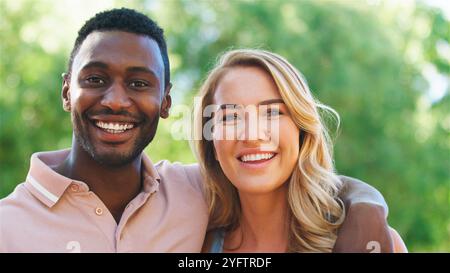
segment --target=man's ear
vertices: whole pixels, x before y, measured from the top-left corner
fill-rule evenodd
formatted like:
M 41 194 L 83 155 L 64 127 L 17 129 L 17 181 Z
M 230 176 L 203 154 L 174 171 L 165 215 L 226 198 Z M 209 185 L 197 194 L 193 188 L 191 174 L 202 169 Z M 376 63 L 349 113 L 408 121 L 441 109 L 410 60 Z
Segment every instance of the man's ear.
M 64 111 L 69 112 L 71 111 L 70 96 L 70 77 L 67 73 L 63 73 L 62 76 L 63 79 L 62 84 L 62 90 L 61 95 L 63 106 Z
M 164 95 L 162 103 L 160 117 L 165 119 L 169 117 L 169 112 L 172 102 L 170 94 L 170 91 L 172 87 L 172 85 L 170 82 L 166 87 L 165 92 L 164 90 Z

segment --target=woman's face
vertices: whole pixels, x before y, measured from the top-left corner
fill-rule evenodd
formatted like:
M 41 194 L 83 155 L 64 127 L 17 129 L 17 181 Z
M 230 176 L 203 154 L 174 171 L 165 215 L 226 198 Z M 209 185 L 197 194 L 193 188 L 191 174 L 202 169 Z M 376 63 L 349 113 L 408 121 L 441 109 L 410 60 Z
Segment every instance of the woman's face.
M 271 76 L 261 68 L 255 67 L 236 67 L 228 70 L 219 82 L 215 91 L 213 104 L 221 106 L 214 117 L 214 122 L 213 140 L 216 158 L 219 162 L 224 173 L 237 189 L 242 193 L 268 193 L 279 189 L 289 178 L 296 164 L 299 154 L 299 141 L 300 131 L 291 118 L 285 105 L 282 100 L 276 85 Z

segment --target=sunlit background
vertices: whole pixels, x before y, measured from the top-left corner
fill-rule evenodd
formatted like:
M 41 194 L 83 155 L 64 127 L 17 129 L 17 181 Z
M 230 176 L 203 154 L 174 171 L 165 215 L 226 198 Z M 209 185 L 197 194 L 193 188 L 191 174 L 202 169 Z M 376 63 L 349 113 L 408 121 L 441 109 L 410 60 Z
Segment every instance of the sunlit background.
M 207 71 L 211 68 L 220 52 L 231 48 L 248 47 L 269 49 L 286 57 L 305 75 L 313 92 L 322 102 L 331 106 L 340 113 L 342 121 L 340 132 L 336 134 L 335 159 L 338 172 L 364 180 L 381 191 L 389 205 L 389 222 L 402 236 L 410 251 L 427 251 L 450 252 L 450 97 L 449 93 L 450 51 L 450 2 L 445 0 L 437 1 L 348 1 L 187 1 L 163 0 L 105 1 L 0 0 L 0 198 L 6 196 L 27 176 L 30 154 L 39 151 L 66 148 L 71 146 L 71 124 L 69 114 L 62 110 L 60 98 L 61 73 L 65 71 L 69 53 L 73 45 L 77 31 L 87 19 L 102 10 L 123 6 L 137 9 L 155 19 L 165 30 L 172 68 L 174 104 L 192 105 L 192 99 Z M 146 150 L 154 162 L 164 159 L 189 163 L 195 160 L 186 141 L 172 139 L 170 126 L 179 119 L 175 116 L 161 121 L 156 138 Z

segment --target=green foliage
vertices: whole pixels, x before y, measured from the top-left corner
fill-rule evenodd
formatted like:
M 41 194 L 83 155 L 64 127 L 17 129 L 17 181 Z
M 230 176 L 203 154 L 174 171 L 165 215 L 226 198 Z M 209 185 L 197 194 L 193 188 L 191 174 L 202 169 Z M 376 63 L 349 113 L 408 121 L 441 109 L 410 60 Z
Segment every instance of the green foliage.
M 450 114 L 450 97 L 447 90 L 446 96 L 433 104 L 426 100 L 427 83 L 421 75 L 423 64 L 431 63 L 444 75 L 449 75 L 449 60 L 437 51 L 437 44 L 449 44 L 449 22 L 441 12 L 419 4 L 413 5 L 413 12 L 400 18 L 385 5 L 369 6 L 361 1 L 167 1 L 152 6 L 153 1 L 132 1 L 131 6 L 147 13 L 164 27 L 168 41 L 174 85 L 172 92 L 176 103 L 192 104 L 192 100 L 208 70 L 212 68 L 217 56 L 226 49 L 245 47 L 269 49 L 284 56 L 305 75 L 315 96 L 338 111 L 342 121 L 335 147 L 336 168 L 340 173 L 359 178 L 373 185 L 383 193 L 390 207 L 389 222 L 402 235 L 410 251 L 450 251 Z M 1 19 L 0 44 L 1 48 L 0 81 L 0 137 L 1 153 L 0 196 L 5 196 L 13 190 L 14 186 L 25 179 L 31 153 L 43 150 L 52 150 L 70 146 L 71 126 L 69 114 L 62 112 L 60 97 L 60 76 L 68 56 L 68 51 L 48 53 L 38 41 L 23 42 L 24 29 L 48 14 L 48 6 L 27 0 L 20 9 L 12 10 L 0 1 Z M 146 150 L 154 162 L 163 159 L 188 163 L 195 161 L 186 142 L 172 139 L 171 126 L 179 120 L 175 116 L 160 122 L 157 136 Z M 418 34 L 416 22 L 422 22 L 429 28 L 429 35 Z M 411 48 L 420 48 L 414 58 L 410 56 Z
M 25 43 L 18 34 L 23 33 L 24 28 L 34 23 L 33 19 L 45 15 L 45 11 L 42 6 L 36 5 L 34 1 L 30 1 L 19 10 L 12 12 L 7 12 L 6 2 L 0 1 L 1 21 L 0 41 L 1 46 L 0 83 L 0 107 L 1 111 L 0 122 L 1 126 L 0 135 L 1 152 L 0 157 L 1 166 L 0 179 L 0 195 L 4 196 L 12 190 L 17 183 L 25 180 L 31 153 L 44 150 L 52 150 L 57 148 L 70 146 L 71 128 L 70 116 L 63 113 L 60 100 L 61 72 L 64 71 L 65 57 L 62 52 L 52 55 L 48 54 L 38 43 Z

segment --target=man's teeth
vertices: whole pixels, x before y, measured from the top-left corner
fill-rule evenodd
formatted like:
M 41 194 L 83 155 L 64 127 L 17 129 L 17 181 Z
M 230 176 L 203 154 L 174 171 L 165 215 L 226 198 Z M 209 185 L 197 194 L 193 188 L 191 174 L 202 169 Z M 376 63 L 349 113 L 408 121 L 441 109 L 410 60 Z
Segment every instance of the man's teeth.
M 98 121 L 94 124 L 99 127 L 111 133 L 121 133 L 134 127 L 134 124 L 130 123 L 109 123 Z
M 272 153 L 260 153 L 258 154 L 248 154 L 241 157 L 241 161 L 245 162 L 254 161 L 270 159 L 276 154 Z

